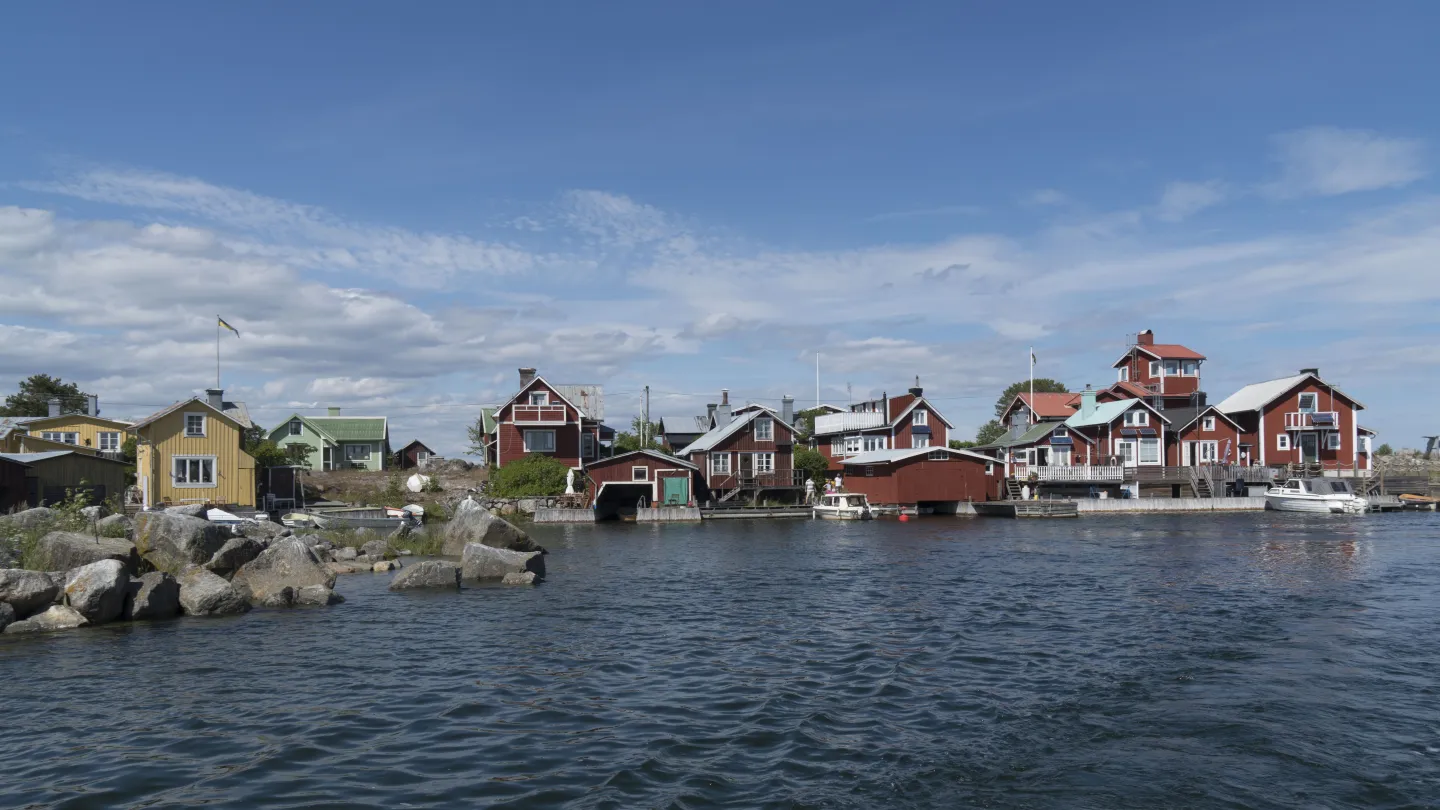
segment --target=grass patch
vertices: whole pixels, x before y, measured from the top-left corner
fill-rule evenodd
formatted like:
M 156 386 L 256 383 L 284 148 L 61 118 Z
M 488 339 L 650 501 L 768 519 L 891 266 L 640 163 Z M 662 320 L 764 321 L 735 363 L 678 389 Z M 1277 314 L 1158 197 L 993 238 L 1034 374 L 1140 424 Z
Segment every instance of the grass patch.
M 388 544 L 395 550 L 410 550 L 414 555 L 431 556 L 438 555 L 443 543 L 443 527 L 425 525 L 413 531 L 407 537 L 391 539 Z M 368 542 L 378 539 L 384 539 L 388 536 L 375 532 L 363 533 L 358 530 L 347 529 L 306 532 L 302 534 L 315 534 L 337 547 L 350 547 L 358 549 Z

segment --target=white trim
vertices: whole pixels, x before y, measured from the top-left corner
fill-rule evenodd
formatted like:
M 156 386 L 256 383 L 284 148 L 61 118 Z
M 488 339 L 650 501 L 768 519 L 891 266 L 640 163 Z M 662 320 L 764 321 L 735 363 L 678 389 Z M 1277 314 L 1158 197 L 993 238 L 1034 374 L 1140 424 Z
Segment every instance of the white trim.
M 1212 415 L 1213 416 L 1205 416 L 1201 418 L 1201 432 L 1215 432 L 1217 425 L 1216 417 Z
M 752 433 L 756 442 L 766 442 L 773 443 L 775 440 L 775 421 L 772 417 L 766 416 L 761 416 L 755 418 L 752 422 Z M 762 437 L 759 429 L 762 424 L 766 425 L 768 429 L 768 436 Z
M 1338 432 L 1327 432 L 1325 444 L 1322 449 L 1329 450 L 1343 450 L 1342 435 Z
M 647 482 L 651 481 L 649 467 L 645 465 L 631 465 L 631 474 L 632 476 L 630 480 L 632 483 Z M 637 471 L 641 473 L 640 479 L 635 477 Z
M 216 455 L 175 455 L 170 457 L 171 467 L 171 487 L 178 489 L 190 489 L 213 488 L 218 487 L 218 467 Z M 188 476 L 188 461 L 208 461 L 210 466 L 210 475 L 211 481 L 207 483 L 202 482 L 198 483 L 183 482 L 177 481 L 176 470 L 176 462 L 187 462 L 187 478 Z M 199 469 L 203 472 L 203 464 Z M 154 452 L 153 446 L 150 452 Z
M 123 432 L 117 431 L 97 431 L 97 448 L 103 452 L 115 452 L 120 451 L 123 445 Z M 114 437 L 114 447 L 106 447 L 105 437 Z
M 733 476 L 733 466 L 730 451 L 717 451 L 708 453 L 707 469 L 711 475 Z M 724 460 L 723 469 L 717 469 L 716 461 Z
M 769 463 L 769 469 L 764 471 L 772 474 L 776 471 L 775 460 L 775 452 L 765 451 L 763 452 L 755 452 L 751 453 L 752 459 L 752 472 L 758 475 L 763 471 L 760 468 L 759 460 L 763 457 L 767 458 Z
M 208 431 L 208 424 L 207 413 L 190 411 L 183 414 L 182 432 L 182 436 L 186 438 L 203 438 L 207 437 Z M 190 429 L 190 420 L 192 416 L 199 417 L 201 421 L 200 426 L 200 432 L 196 433 L 192 433 Z
M 42 431 L 39 437 L 43 440 L 63 444 L 74 446 L 78 446 L 78 441 L 79 433 L 72 431 Z
M 1293 449 L 1289 434 L 1283 432 L 1276 435 L 1276 447 L 1277 451 L 1284 451 L 1288 452 Z
M 556 453 L 556 432 L 554 428 L 548 429 L 522 429 L 522 445 L 525 453 Z M 530 438 L 531 434 L 549 434 L 549 449 L 532 449 L 530 445 Z

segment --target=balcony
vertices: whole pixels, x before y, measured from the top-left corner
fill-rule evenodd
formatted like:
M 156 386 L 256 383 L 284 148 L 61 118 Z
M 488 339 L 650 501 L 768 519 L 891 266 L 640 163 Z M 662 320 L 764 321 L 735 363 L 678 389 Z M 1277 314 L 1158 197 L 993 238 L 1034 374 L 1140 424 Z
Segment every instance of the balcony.
M 1318 411 L 1314 412 L 1285 412 L 1285 430 L 1293 430 L 1337 429 L 1339 425 L 1338 418 L 1338 412 L 1330 411 Z
M 1126 467 L 1116 465 L 1040 466 L 1036 465 L 1012 464 L 1012 476 L 1017 479 L 1027 479 L 1033 474 L 1039 482 L 1052 483 L 1086 483 L 1105 482 L 1120 483 L 1126 481 Z
M 884 414 L 877 412 L 845 412 L 841 413 L 824 415 L 815 418 L 814 435 L 822 435 L 847 432 L 857 430 L 881 427 L 888 423 Z
M 562 405 L 522 405 L 518 404 L 513 406 L 513 414 L 512 421 L 518 425 L 563 425 L 567 423 L 566 407 Z

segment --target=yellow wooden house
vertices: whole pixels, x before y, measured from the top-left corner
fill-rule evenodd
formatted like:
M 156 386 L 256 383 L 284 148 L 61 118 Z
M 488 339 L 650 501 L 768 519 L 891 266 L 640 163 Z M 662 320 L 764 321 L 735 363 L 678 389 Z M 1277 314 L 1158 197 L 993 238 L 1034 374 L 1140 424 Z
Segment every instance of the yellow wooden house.
M 81 413 L 29 419 L 24 425 L 27 435 L 55 445 L 46 449 L 59 449 L 60 444 L 118 456 L 127 432 L 131 427 L 131 423 Z
M 137 440 L 137 482 L 146 508 L 159 504 L 207 503 L 240 507 L 254 507 L 256 500 L 255 459 L 241 449 L 241 432 L 248 424 L 227 413 L 207 400 L 196 397 L 168 407 L 134 424 L 131 429 Z M 219 396 L 211 396 L 212 401 L 219 401 Z

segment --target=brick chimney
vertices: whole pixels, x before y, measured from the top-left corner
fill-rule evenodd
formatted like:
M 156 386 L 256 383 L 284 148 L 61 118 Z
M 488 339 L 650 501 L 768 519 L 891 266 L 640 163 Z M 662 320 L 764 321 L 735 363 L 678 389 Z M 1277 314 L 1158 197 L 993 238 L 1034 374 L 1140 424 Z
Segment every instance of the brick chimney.
M 729 425 L 733 418 L 733 414 L 728 395 L 728 389 L 722 389 L 721 401 L 717 411 L 717 426 Z
M 1154 339 L 1153 330 L 1147 329 L 1139 332 L 1136 337 L 1137 345 L 1150 346 L 1154 344 Z
M 47 401 L 48 417 L 57 417 L 61 415 L 62 401 L 58 398 L 53 398 Z
M 782 398 L 781 419 L 786 424 L 791 426 L 794 422 L 794 398 L 790 395 L 786 394 Z
M 537 369 L 532 367 L 522 367 L 518 369 L 521 390 L 534 380 L 537 374 Z

